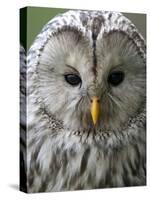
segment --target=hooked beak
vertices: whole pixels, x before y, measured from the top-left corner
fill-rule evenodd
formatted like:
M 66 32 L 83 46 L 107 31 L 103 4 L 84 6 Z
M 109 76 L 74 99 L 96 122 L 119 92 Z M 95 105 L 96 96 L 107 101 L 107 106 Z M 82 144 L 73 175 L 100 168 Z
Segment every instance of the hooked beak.
M 95 126 L 99 118 L 100 114 L 100 101 L 98 97 L 97 96 L 93 96 L 91 99 L 91 107 L 90 111 L 91 109 L 91 114 L 93 122 L 93 123 Z

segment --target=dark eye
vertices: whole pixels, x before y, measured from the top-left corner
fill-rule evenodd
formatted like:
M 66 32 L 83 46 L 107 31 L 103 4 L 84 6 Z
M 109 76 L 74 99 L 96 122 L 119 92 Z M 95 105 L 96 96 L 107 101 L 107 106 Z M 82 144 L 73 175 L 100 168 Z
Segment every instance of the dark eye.
M 117 72 L 112 72 L 108 77 L 108 82 L 113 86 L 118 86 L 124 79 L 124 72 L 120 71 L 115 71 Z
M 73 86 L 77 86 L 78 85 L 82 83 L 80 82 L 82 82 L 80 77 L 78 75 L 74 74 L 68 74 L 64 75 L 66 82 Z

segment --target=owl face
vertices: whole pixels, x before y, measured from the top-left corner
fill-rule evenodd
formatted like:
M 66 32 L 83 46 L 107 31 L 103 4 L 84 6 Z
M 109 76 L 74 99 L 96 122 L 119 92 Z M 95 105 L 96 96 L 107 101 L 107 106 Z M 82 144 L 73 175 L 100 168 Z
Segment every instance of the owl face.
M 139 112 L 145 101 L 145 65 L 144 60 L 137 46 L 132 38 L 124 31 L 116 30 L 108 32 L 104 31 L 104 23 L 97 29 L 92 27 L 92 23 L 95 19 L 94 17 L 90 19 L 90 25 L 87 26 L 84 32 L 76 27 L 67 26 L 59 28 L 48 40 L 39 58 L 39 62 L 37 66 L 38 84 L 39 93 L 43 100 L 44 105 L 47 112 L 53 114 L 55 118 L 62 121 L 64 126 L 65 127 L 71 130 L 113 130 L 120 129 L 128 122 L 129 118 L 134 117 Z M 94 38 L 94 30 L 98 31 Z

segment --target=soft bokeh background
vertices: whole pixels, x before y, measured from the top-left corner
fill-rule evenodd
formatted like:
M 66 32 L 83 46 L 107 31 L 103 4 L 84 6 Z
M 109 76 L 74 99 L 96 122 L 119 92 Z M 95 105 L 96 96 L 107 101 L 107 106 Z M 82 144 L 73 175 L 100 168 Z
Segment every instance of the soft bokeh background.
M 33 7 L 28 7 L 27 10 L 27 50 L 30 47 L 36 36 L 41 30 L 44 25 L 51 19 L 55 16 L 60 13 L 66 12 L 68 10 L 66 9 L 51 8 Z M 133 22 L 139 30 L 145 39 L 146 37 L 146 15 L 144 14 L 126 13 L 122 13 Z

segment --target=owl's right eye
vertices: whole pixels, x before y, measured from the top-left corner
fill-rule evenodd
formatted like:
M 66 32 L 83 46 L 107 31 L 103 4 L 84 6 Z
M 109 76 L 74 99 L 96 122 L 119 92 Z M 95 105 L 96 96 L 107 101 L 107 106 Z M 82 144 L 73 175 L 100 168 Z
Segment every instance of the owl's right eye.
M 80 77 L 78 75 L 74 74 L 65 74 L 64 76 L 67 83 L 68 83 L 73 86 L 77 86 L 78 85 L 82 83 L 80 82 L 82 82 Z

